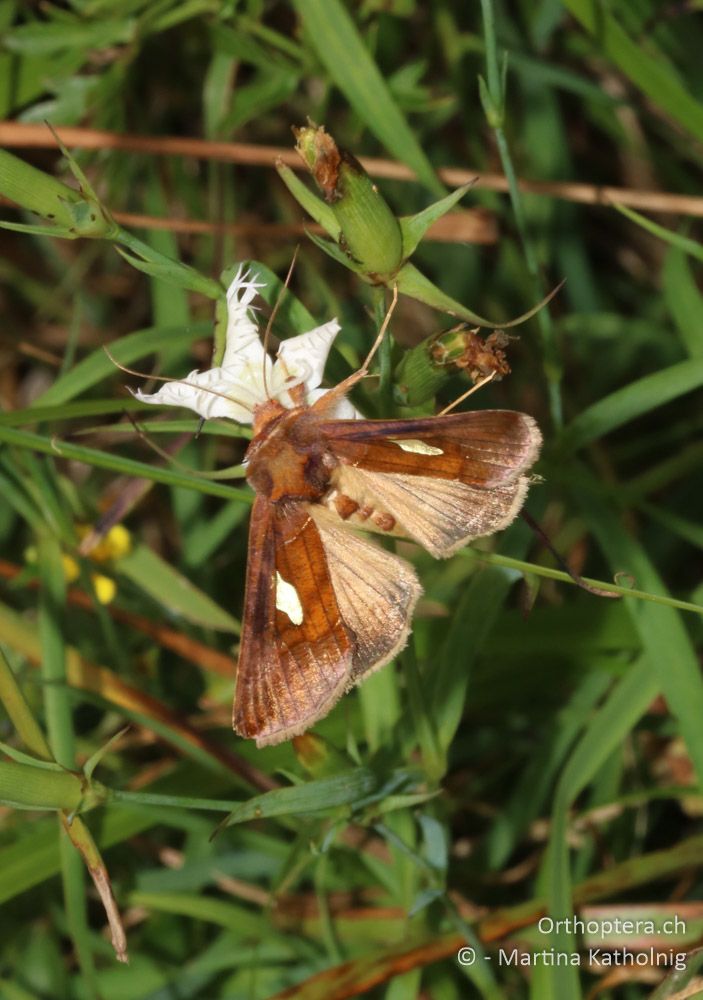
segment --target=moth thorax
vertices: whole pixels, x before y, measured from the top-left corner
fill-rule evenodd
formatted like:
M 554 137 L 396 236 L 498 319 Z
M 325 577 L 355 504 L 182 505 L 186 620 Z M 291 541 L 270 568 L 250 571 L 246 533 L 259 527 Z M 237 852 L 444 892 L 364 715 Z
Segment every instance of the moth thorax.
M 273 502 L 287 498 L 319 499 L 327 490 L 334 461 L 330 460 L 323 441 L 309 419 L 306 410 L 302 409 L 288 412 L 283 418 L 266 428 L 254 438 L 247 454 L 247 479 L 255 491 L 266 496 Z

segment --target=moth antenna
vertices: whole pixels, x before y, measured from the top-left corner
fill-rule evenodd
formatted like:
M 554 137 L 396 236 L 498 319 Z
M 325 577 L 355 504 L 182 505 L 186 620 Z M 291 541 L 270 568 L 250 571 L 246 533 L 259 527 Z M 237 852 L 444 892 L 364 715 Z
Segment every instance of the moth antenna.
M 220 392 L 208 386 L 200 386 L 183 378 L 179 378 L 159 376 L 134 370 L 123 365 L 116 360 L 105 344 L 103 349 L 112 363 L 120 370 L 131 375 L 148 380 L 160 381 L 166 383 L 171 383 L 175 382 L 216 396 L 225 399 L 230 402 L 234 402 L 241 406 L 249 412 L 253 414 L 253 407 L 248 403 L 229 394 Z M 203 424 L 206 418 L 201 418 Z M 200 433 L 201 427 L 197 432 Z
M 113 365 L 120 370 L 128 374 L 147 380 L 151 380 L 163 382 L 179 382 L 184 380 L 172 377 L 161 376 L 132 369 L 120 363 L 110 351 L 107 345 L 103 345 L 103 349 L 106 354 Z
M 125 415 L 139 439 L 143 441 L 148 447 L 167 462 L 183 469 L 189 468 L 181 463 L 155 442 L 138 423 L 132 414 L 126 410 Z
M 126 373 L 134 375 L 141 378 L 159 380 L 170 381 L 171 379 L 150 374 L 150 373 L 141 372 L 131 369 L 117 361 L 117 360 L 106 345 L 103 345 L 103 350 L 113 365 L 120 370 Z
M 493 380 L 497 373 L 494 371 L 480 380 L 464 393 L 437 414 L 439 416 L 445 415 L 470 396 L 475 392 Z
M 398 299 L 398 292 L 397 285 L 393 285 L 392 299 L 379 332 L 361 368 L 329 390 L 324 397 L 325 403 L 323 404 L 326 410 L 338 399 L 343 398 L 350 389 L 369 374 L 368 367 L 383 340 Z
M 139 425 L 132 415 L 128 411 L 126 415 L 137 435 L 144 443 L 169 464 L 191 475 L 208 480 L 240 477 L 232 474 L 235 469 L 241 473 L 241 465 L 235 466 L 209 473 L 194 469 L 181 462 L 158 445 Z
M 620 599 L 622 595 L 596 587 L 588 583 L 570 567 L 562 555 L 556 549 L 542 527 L 526 511 L 522 510 L 520 515 L 544 545 L 557 561 L 562 570 L 566 572 L 578 587 L 596 596 L 612 599 Z
M 278 294 L 264 332 L 263 343 L 263 350 L 264 352 L 262 361 L 263 371 L 263 384 L 266 397 L 270 399 L 268 389 L 266 367 L 266 360 L 271 331 L 274 322 L 281 303 L 285 294 L 289 287 L 297 260 L 299 249 L 299 245 L 295 249 L 287 274 L 282 287 Z

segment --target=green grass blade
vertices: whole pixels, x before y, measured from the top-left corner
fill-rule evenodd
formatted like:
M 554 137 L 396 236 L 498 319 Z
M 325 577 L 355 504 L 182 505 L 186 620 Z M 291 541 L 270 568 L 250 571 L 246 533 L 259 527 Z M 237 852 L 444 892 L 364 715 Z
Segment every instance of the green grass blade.
M 703 786 L 703 680 L 695 651 L 679 614 L 672 608 L 658 604 L 643 605 L 624 597 L 648 659 L 650 669 L 678 722 L 700 786 Z M 630 573 L 637 583 L 653 592 L 666 593 L 666 588 L 645 550 L 638 541 L 625 531 L 617 518 L 604 503 L 595 482 L 585 475 L 579 476 L 578 491 L 575 498 L 582 508 L 582 514 L 596 537 L 614 572 Z
M 195 919 L 225 927 L 239 935 L 259 937 L 267 933 L 268 927 L 265 917 L 240 906 L 205 896 L 170 892 L 151 892 L 135 891 L 130 894 L 129 904 L 166 913 L 186 915 Z
M 440 746 L 446 752 L 455 736 L 463 714 L 467 688 L 470 682 L 472 666 L 496 621 L 500 610 L 512 586 L 518 578 L 516 572 L 500 567 L 491 567 L 482 570 L 471 578 L 463 593 L 443 647 L 439 666 L 433 686 L 434 704 L 433 714 L 436 721 Z
M 680 248 L 672 247 L 667 254 L 663 271 L 663 291 L 672 317 L 678 328 L 681 339 L 691 357 L 703 357 L 703 296 L 699 290 L 685 254 Z
M 567 9 L 594 37 L 600 50 L 645 94 L 663 111 L 700 141 L 703 141 L 703 106 L 689 90 L 663 54 L 649 38 L 646 46 L 630 37 L 610 12 L 597 0 L 565 0 L 564 4 Z
M 156 553 L 145 545 L 137 545 L 132 551 L 119 560 L 119 572 L 129 578 L 139 587 L 171 612 L 195 624 L 214 629 L 238 634 L 240 629 L 239 622 Z
M 53 758 L 66 769 L 75 769 L 76 744 L 73 727 L 72 704 L 67 685 L 67 667 L 62 625 L 65 612 L 66 587 L 60 547 L 55 538 L 45 535 L 38 538 L 38 563 L 40 574 L 39 634 L 41 645 L 41 671 L 44 684 L 44 699 L 49 741 Z M 96 974 L 87 918 L 85 873 L 82 861 L 61 824 L 58 830 L 64 898 L 69 929 L 78 957 L 88 997 L 97 998 Z M 57 786 L 66 779 L 58 775 L 47 775 Z
M 65 403 L 47 406 L 31 406 L 24 408 L 0 413 L 0 426 L 15 427 L 20 427 L 27 424 L 55 422 L 84 417 L 107 415 L 145 409 L 151 404 L 145 404 L 135 399 L 112 400 L 86 400 L 74 403 Z
M 565 429 L 558 446 L 565 451 L 573 451 L 607 434 L 632 420 L 700 387 L 703 383 L 703 358 L 696 357 L 671 366 L 661 371 L 645 376 L 614 392 L 582 411 Z
M 544 883 L 549 901 L 549 914 L 556 922 L 574 914 L 573 892 L 569 862 L 568 821 L 570 807 L 612 751 L 622 744 L 627 734 L 648 707 L 658 692 L 659 685 L 646 658 L 641 658 L 615 687 L 599 712 L 590 721 L 563 771 L 555 794 L 549 845 L 543 868 Z M 543 971 L 550 983 L 550 996 L 562 1000 L 581 998 L 577 970 L 571 967 L 556 966 Z M 572 954 L 578 949 L 575 937 L 560 927 L 549 935 L 549 945 L 556 952 Z
M 147 479 L 173 486 L 177 486 L 228 499 L 237 500 L 250 504 L 253 497 L 248 491 L 227 486 L 223 484 L 171 469 L 157 467 L 112 453 L 105 452 L 9 427 L 0 426 L 0 441 L 23 448 L 60 458 L 76 460 L 95 467 L 107 469 L 118 474 Z
M 607 674 L 588 674 L 577 688 L 566 706 L 561 710 L 538 753 L 530 758 L 518 782 L 514 787 L 505 805 L 495 820 L 486 844 L 487 861 L 492 870 L 497 871 L 506 863 L 521 836 L 531 823 L 539 817 L 547 805 L 555 777 L 577 736 L 591 719 L 595 707 L 610 683 Z
M 223 826 L 227 826 L 248 821 L 252 819 L 323 811 L 343 805 L 348 805 L 371 794 L 379 784 L 375 774 L 366 768 L 358 768 L 329 778 L 325 778 L 299 785 L 268 792 L 244 802 L 228 816 Z
M 399 109 L 378 67 L 372 58 L 353 20 L 340 0 L 294 0 L 294 5 L 308 37 L 322 63 L 347 100 L 367 126 L 393 155 L 413 169 L 424 184 L 437 193 L 444 194 L 444 190 L 423 150 Z
M 115 360 L 126 366 L 130 366 L 145 356 L 168 348 L 188 345 L 201 338 L 208 336 L 211 332 L 211 325 L 204 323 L 196 323 L 185 328 L 151 328 L 135 332 L 109 344 L 109 349 Z M 118 370 L 103 349 L 98 349 L 85 358 L 59 379 L 34 402 L 42 406 L 47 406 L 68 402 L 109 376 L 114 376 Z M 126 382 L 132 382 L 134 377 L 122 373 Z
M 615 204 L 616 210 L 647 231 L 663 240 L 667 244 L 703 262 L 703 246 L 698 242 L 666 228 L 656 223 L 632 209 L 622 204 Z

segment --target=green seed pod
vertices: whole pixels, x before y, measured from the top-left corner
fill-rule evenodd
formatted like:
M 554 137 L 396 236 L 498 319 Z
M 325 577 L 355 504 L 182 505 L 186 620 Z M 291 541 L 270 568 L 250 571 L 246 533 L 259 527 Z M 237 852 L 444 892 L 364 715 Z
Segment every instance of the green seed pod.
M 447 331 L 431 336 L 405 354 L 395 370 L 396 399 L 404 405 L 417 406 L 434 397 L 442 383 L 451 375 L 463 370 L 474 383 L 489 376 L 497 380 L 510 372 L 504 350 L 510 339 L 503 331 L 495 331 L 484 339 L 478 333 L 477 329 L 470 329 L 463 323 Z
M 394 395 L 399 404 L 412 407 L 419 406 L 434 398 L 448 375 L 446 368 L 436 363 L 432 357 L 428 341 L 424 341 L 405 353 L 396 368 L 394 378 Z
M 311 125 L 293 130 L 297 141 L 297 150 L 319 186 L 340 227 L 339 246 L 360 269 L 368 280 L 380 284 L 391 280 L 403 263 L 403 244 L 400 224 L 383 198 L 378 189 L 359 162 L 350 154 L 340 149 L 323 128 Z

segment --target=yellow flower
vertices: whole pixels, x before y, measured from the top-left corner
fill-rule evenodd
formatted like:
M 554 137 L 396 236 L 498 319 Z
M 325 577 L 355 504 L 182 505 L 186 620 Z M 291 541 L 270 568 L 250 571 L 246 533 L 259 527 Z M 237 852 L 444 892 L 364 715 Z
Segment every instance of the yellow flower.
M 96 546 L 92 547 L 89 554 L 91 559 L 99 563 L 121 558 L 131 550 L 131 535 L 128 529 L 121 524 L 117 524 L 112 527 Z M 76 527 L 78 535 L 81 540 L 93 531 L 92 526 L 79 523 Z
M 62 562 L 65 580 L 69 583 L 74 582 L 80 576 L 80 569 L 78 564 L 74 558 L 68 554 L 62 553 Z
M 92 574 L 91 577 L 96 596 L 99 602 L 104 605 L 111 603 L 116 595 L 117 589 L 114 580 L 101 574 Z
M 118 524 L 112 527 L 96 546 L 91 549 L 89 557 L 93 562 L 102 563 L 120 559 L 131 550 L 131 533 L 122 525 Z M 117 587 L 113 579 L 99 573 L 92 573 L 91 578 L 97 600 L 105 606 L 113 601 L 117 592 Z M 80 577 L 80 566 L 76 559 L 68 553 L 62 553 L 62 563 L 65 580 L 69 584 L 75 582 Z M 37 564 L 37 549 L 32 546 L 25 550 L 25 559 L 28 564 Z M 79 538 L 83 539 L 92 532 L 91 525 L 77 524 L 76 529 Z

